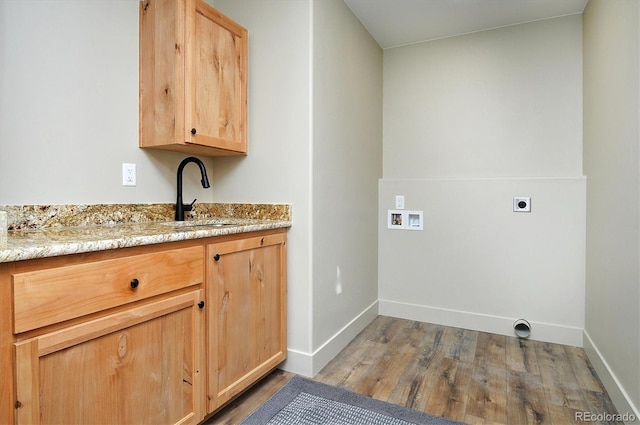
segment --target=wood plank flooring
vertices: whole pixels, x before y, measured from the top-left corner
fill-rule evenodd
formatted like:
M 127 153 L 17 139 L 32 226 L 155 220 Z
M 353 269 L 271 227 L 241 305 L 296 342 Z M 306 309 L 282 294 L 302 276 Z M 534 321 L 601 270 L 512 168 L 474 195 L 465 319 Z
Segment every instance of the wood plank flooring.
M 610 399 L 582 349 L 578 348 L 394 318 L 379 316 L 316 376 L 315 380 L 354 391 L 377 399 L 420 410 L 469 424 L 577 424 L 575 412 L 588 412 L 592 414 L 617 413 Z M 209 420 L 206 424 L 237 424 L 291 379 L 292 374 L 276 370 Z

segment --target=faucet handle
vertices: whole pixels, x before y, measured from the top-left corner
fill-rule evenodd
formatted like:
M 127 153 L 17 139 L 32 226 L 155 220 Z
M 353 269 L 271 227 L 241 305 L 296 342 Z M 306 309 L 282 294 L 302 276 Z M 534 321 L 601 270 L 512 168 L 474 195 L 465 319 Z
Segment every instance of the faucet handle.
M 186 211 L 192 211 L 194 205 L 197 200 L 198 199 L 194 199 L 192 203 L 190 204 L 185 204 L 183 208 L 185 212 Z

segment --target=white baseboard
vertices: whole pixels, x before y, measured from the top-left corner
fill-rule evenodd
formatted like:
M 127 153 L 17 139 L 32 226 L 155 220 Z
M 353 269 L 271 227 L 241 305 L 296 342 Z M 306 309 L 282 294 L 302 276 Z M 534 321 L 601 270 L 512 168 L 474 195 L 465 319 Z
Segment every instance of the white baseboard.
M 394 317 L 473 330 L 510 336 L 514 336 L 513 325 L 518 318 L 509 318 L 441 308 L 384 300 L 379 300 L 379 314 Z M 531 326 L 531 333 L 529 339 L 581 347 L 583 343 L 582 328 L 558 325 L 532 321 L 528 320 Z
M 373 321 L 378 314 L 378 302 L 376 301 L 368 307 L 321 346 L 312 353 L 305 353 L 300 351 L 289 349 L 287 360 L 277 367 L 280 369 L 308 377 L 313 377 L 369 324 Z
M 591 338 L 586 330 L 584 332 L 584 349 L 592 365 L 619 413 L 624 414 L 626 413 L 631 414 L 635 417 L 635 421 L 625 421 L 625 424 L 640 424 L 640 405 L 636 407 L 620 383 L 615 374 Z
M 314 376 L 313 369 L 313 356 L 311 353 L 307 353 L 291 349 L 288 349 L 287 355 L 287 359 L 278 366 L 278 369 L 304 376 L 310 378 Z
M 513 323 L 518 318 L 510 318 L 404 303 L 385 300 L 379 300 L 368 307 L 320 347 L 311 353 L 288 349 L 288 359 L 281 364 L 278 368 L 294 373 L 309 377 L 313 377 L 375 318 L 378 314 L 387 316 L 419 321 L 510 336 L 515 336 L 513 332 Z M 557 325 L 540 322 L 530 321 L 531 327 L 530 339 L 581 347 L 583 346 L 583 329 L 574 327 Z

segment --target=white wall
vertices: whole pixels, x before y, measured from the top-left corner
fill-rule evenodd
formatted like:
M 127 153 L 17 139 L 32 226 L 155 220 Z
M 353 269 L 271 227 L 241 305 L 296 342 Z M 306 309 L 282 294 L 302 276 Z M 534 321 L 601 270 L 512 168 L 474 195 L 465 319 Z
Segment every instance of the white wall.
M 582 173 L 582 72 L 581 15 L 575 15 L 384 50 L 384 176 L 379 185 L 380 201 L 379 293 L 380 313 L 511 335 L 513 320 L 523 317 L 533 323 L 531 338 L 581 345 L 584 320 L 584 269 L 585 183 Z M 406 209 L 424 211 L 425 228 L 420 232 L 386 230 L 386 210 L 394 208 L 394 195 L 405 195 Z M 533 210 L 529 215 L 512 213 L 513 196 L 531 196 Z
M 590 0 L 584 14 L 584 168 L 587 179 L 587 248 L 585 349 L 620 412 L 630 412 L 633 408 L 640 419 L 640 207 L 640 65 L 640 3 L 633 1 L 614 1 Z
M 384 178 L 477 177 L 553 177 L 580 176 L 582 172 L 581 61 L 581 15 L 547 20 L 385 50 L 384 55 Z
M 384 50 L 384 178 L 477 177 L 561 177 L 582 175 L 581 56 L 581 16 L 573 16 L 547 20 Z
M 175 202 L 175 176 L 178 163 L 187 155 L 139 150 L 138 142 L 138 0 L 96 0 L 34 1 L 2 0 L 3 12 L 0 24 L 1 61 L 0 136 L 0 204 L 128 203 Z M 213 191 L 200 188 L 197 166 L 186 168 L 184 196 L 211 203 L 217 182 L 212 180 Z M 139 184 L 135 187 L 122 187 L 121 166 L 123 162 L 137 163 Z M 206 160 L 207 168 L 211 170 L 212 160 Z
M 469 179 L 383 180 L 380 185 L 381 219 L 379 224 L 380 240 L 380 284 L 379 293 L 381 314 L 513 336 L 512 324 L 517 318 L 525 318 L 532 323 L 531 339 L 550 341 L 581 346 L 584 311 L 584 180 L 580 178 L 554 179 Z M 386 210 L 394 208 L 394 197 L 397 193 L 404 195 L 407 209 L 424 211 L 424 231 L 387 230 Z M 512 213 L 512 199 L 514 195 L 532 196 L 532 213 Z
M 382 50 L 342 0 L 321 0 L 313 2 L 313 169 L 312 177 L 313 197 L 313 320 L 314 351 L 335 338 L 351 340 L 362 327 L 355 326 L 343 335 L 336 335 L 355 318 L 362 314 L 365 323 L 377 315 L 377 205 L 377 181 L 382 175 Z M 320 358 L 330 359 L 338 352 L 329 348 Z M 336 343 L 335 348 L 343 348 L 344 343 Z

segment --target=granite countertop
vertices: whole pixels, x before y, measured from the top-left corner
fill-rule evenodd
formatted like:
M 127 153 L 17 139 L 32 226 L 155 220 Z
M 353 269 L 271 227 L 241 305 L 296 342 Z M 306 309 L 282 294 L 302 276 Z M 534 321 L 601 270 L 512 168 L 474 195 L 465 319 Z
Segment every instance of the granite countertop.
M 222 210 L 218 208 L 207 208 L 203 214 L 203 206 L 183 222 L 175 222 L 164 214 L 157 214 L 157 207 L 152 221 L 147 215 L 140 213 L 140 206 L 136 206 L 137 222 L 125 221 L 132 218 L 127 212 L 123 214 L 121 205 L 117 206 L 120 219 L 113 220 L 113 210 L 117 207 L 109 206 L 112 210 L 108 213 L 104 213 L 105 207 L 101 207 L 102 215 L 97 214 L 94 207 L 85 207 L 82 211 L 91 210 L 91 222 L 77 223 L 79 212 L 74 210 L 74 221 L 65 221 L 75 225 L 64 225 L 60 223 L 64 209 L 57 206 L 55 224 L 51 224 L 51 220 L 45 220 L 49 225 L 41 221 L 41 214 L 35 214 L 39 219 L 34 220 L 34 213 L 25 222 L 22 212 L 16 214 L 16 209 L 4 208 L 10 212 L 10 221 L 6 245 L 0 246 L 0 262 L 8 262 L 128 247 L 244 233 L 248 232 L 291 227 L 290 206 L 269 206 L 261 205 L 256 209 L 245 204 L 240 207 L 230 207 L 228 203 Z M 32 206 L 25 209 L 31 213 L 45 211 L 51 216 L 50 208 L 45 208 Z M 37 221 L 40 225 L 23 224 Z

